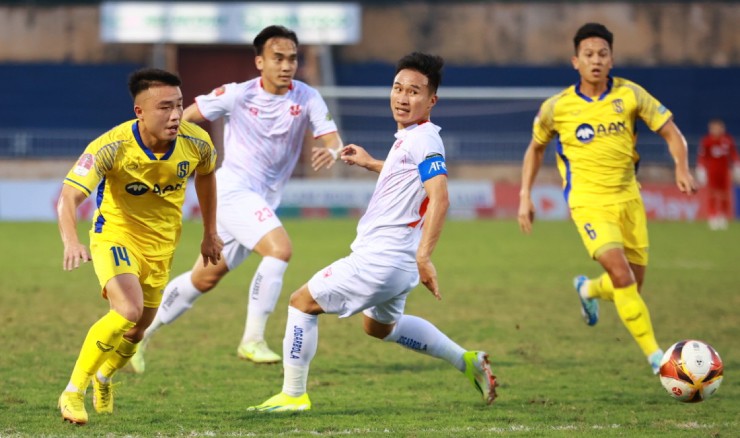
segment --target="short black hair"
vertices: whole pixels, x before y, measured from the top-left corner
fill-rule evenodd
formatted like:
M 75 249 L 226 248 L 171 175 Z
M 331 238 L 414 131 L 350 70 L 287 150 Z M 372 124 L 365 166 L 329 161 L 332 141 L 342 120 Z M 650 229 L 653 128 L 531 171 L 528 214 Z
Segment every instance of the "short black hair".
M 298 46 L 299 44 L 297 36 L 295 32 L 281 25 L 272 25 L 263 29 L 253 40 L 253 45 L 257 56 L 261 56 L 265 45 L 268 40 L 276 37 L 290 39 Z
M 441 83 L 444 60 L 442 57 L 418 52 L 414 52 L 401 58 L 398 62 L 396 68 L 396 75 L 402 70 L 407 69 L 417 71 L 428 78 L 428 86 L 432 94 L 436 94 L 438 88 Z
M 576 54 L 578 53 L 580 42 L 587 38 L 594 37 L 602 38 L 608 43 L 610 50 L 612 50 L 613 40 L 613 35 L 603 24 L 591 22 L 593 23 L 587 23 L 580 27 L 576 33 L 573 40 Z
M 153 86 L 160 85 L 180 86 L 182 82 L 178 75 L 172 73 L 161 69 L 153 68 L 143 68 L 134 72 L 129 76 L 128 85 L 131 96 L 135 99 L 137 95 Z

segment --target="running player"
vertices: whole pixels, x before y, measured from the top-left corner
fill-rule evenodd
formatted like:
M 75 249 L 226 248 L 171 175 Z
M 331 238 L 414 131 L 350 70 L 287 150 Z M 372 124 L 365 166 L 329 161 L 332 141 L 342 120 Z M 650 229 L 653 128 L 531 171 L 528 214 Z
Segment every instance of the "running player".
M 724 122 L 719 119 L 714 119 L 709 122 L 707 135 L 702 138 L 699 145 L 697 165 L 697 178 L 702 184 L 706 185 L 707 193 L 709 221 L 709 227 L 713 230 L 722 230 L 728 228 L 728 219 L 732 217 L 731 201 L 732 185 L 731 169 L 740 183 L 740 160 L 734 140 L 726 131 Z
M 360 220 L 350 255 L 333 263 L 317 273 L 291 296 L 283 347 L 284 382 L 282 392 L 249 410 L 272 412 L 309 410 L 312 405 L 306 390 L 310 362 L 316 353 L 318 340 L 318 314 L 328 313 L 346 317 L 362 312 L 364 331 L 371 336 L 422 353 L 446 360 L 469 378 L 488 405 L 494 401 L 496 383 L 485 351 L 467 351 L 451 340 L 431 323 L 419 317 L 402 314 L 408 294 L 421 281 L 437 299 L 441 299 L 436 271 L 431 256 L 441 234 L 449 205 L 443 142 L 438 133 L 440 128 L 429 121 L 431 111 L 438 99 L 436 93 L 441 80 L 443 58 L 414 52 L 402 58 L 398 63 L 390 97 L 392 113 L 398 127 L 396 138 L 385 161 L 374 159 L 361 146 L 349 145 L 342 150 L 341 158 L 350 165 L 357 165 L 380 174 L 365 215 Z
M 256 54 L 256 66 L 261 73 L 260 77 L 241 83 L 231 83 L 218 87 L 209 94 L 200 96 L 185 111 L 183 119 L 198 122 L 225 118 L 224 161 L 217 173 L 219 207 L 218 216 L 218 232 L 225 243 L 222 260 L 218 264 L 205 266 L 199 258 L 191 270 L 173 279 L 164 292 L 163 302 L 136 355 L 131 362 L 136 372 L 145 372 L 144 352 L 149 340 L 160 327 L 171 323 L 189 309 L 198 298 L 215 287 L 226 274 L 241 264 L 252 251 L 258 253 L 262 259 L 251 281 L 244 333 L 237 349 L 237 356 L 258 363 L 278 363 L 281 357 L 268 348 L 264 338 L 265 327 L 280 295 L 284 274 L 292 254 L 291 241 L 275 212 L 280 202 L 283 188 L 292 173 L 301 153 L 305 132 L 309 127 L 324 145 L 313 149 L 312 164 L 315 170 L 332 167 L 342 145 L 337 129 L 324 101 L 316 90 L 294 78 L 298 61 L 298 39 L 294 32 L 282 26 L 269 26 L 261 31 L 253 41 Z
M 161 292 L 167 283 L 173 255 L 180 236 L 183 203 L 188 177 L 195 173 L 195 186 L 203 217 L 204 234 L 201 246 L 202 263 L 218 263 L 223 244 L 216 231 L 216 180 L 214 172 L 216 152 L 207 133 L 198 126 L 182 120 L 183 108 L 179 77 L 159 69 L 144 69 L 133 73 L 129 79 L 129 88 L 134 101 L 135 119 L 115 127 L 89 144 L 64 181 L 58 205 L 59 227 L 64 247 L 63 269 L 72 270 L 91 259 L 104 296 L 109 302 L 111 310 L 91 327 L 83 344 L 69 382 L 58 401 L 63 420 L 83 425 L 89 420 L 84 403 L 85 392 L 92 380 L 93 388 L 93 406 L 98 413 L 113 413 L 112 375 L 128 362 L 156 312 L 161 300 Z M 76 227 L 76 208 L 95 191 L 98 207 L 90 234 L 90 251 L 78 239 Z
M 579 275 L 574 281 L 586 323 L 593 326 L 598 320 L 598 298 L 614 302 L 619 316 L 647 358 L 654 373 L 658 372 L 662 352 L 655 338 L 648 310 L 640 294 L 648 261 L 648 238 L 645 211 L 636 179 L 636 165 L 639 158 L 635 149 L 635 122 L 638 117 L 664 138 L 674 159 L 676 184 L 681 192 L 693 194 L 696 188 L 688 166 L 686 141 L 673 121 L 672 113 L 640 86 L 625 79 L 611 76 L 613 35 L 604 25 L 589 22 L 579 29 L 574 38 L 575 54 L 572 58 L 573 68 L 579 72 L 580 81 L 545 101 L 534 121 L 533 136 L 524 158 L 518 219 L 521 230 L 530 234 L 534 217 L 534 208 L 531 198 L 532 186 L 543 159 L 546 145 L 557 136 L 557 164 L 563 180 L 564 195 L 569 205 L 572 218 L 591 257 L 599 262 L 606 272 L 594 280 Z

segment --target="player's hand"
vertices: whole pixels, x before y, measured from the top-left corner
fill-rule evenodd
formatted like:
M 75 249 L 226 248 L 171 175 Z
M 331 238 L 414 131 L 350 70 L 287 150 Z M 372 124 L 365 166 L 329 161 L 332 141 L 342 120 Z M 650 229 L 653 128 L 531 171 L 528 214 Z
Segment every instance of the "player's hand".
M 90 254 L 86 246 L 80 243 L 72 243 L 74 244 L 65 245 L 64 251 L 63 268 L 66 271 L 70 271 L 79 267 L 81 263 L 85 263 L 91 260 Z
M 217 233 L 213 233 L 204 237 L 201 244 L 201 251 L 204 267 L 207 267 L 209 262 L 214 265 L 218 264 L 224 244 L 222 240 Z
M 535 214 L 535 209 L 530 197 L 528 196 L 520 196 L 520 201 L 518 211 L 518 221 L 520 228 L 520 230 L 526 234 L 530 234 L 532 230 Z
M 326 147 L 321 146 L 321 147 L 312 147 L 311 165 L 314 171 L 317 171 L 323 168 L 329 169 L 333 166 L 339 155 L 338 151 Z
M 351 165 L 357 165 L 361 167 L 367 168 L 373 159 L 367 151 L 362 147 L 354 144 L 350 144 L 345 146 L 340 153 L 340 157 L 346 164 Z
M 429 258 L 421 260 L 417 259 L 417 264 L 421 283 L 433 294 L 436 299 L 441 301 L 441 296 L 439 289 L 436 268 Z
M 686 169 L 676 169 L 676 184 L 680 191 L 688 195 L 693 195 L 697 190 L 697 186 L 696 182 L 690 172 Z

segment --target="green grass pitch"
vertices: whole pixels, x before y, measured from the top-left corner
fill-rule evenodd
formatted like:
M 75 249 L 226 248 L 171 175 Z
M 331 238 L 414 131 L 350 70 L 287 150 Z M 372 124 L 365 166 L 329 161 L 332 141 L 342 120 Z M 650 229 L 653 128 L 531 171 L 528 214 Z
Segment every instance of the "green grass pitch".
M 696 338 L 712 344 L 724 359 L 725 380 L 715 397 L 700 404 L 683 404 L 670 399 L 621 323 L 612 304 L 603 302 L 600 323 L 591 329 L 582 322 L 571 282 L 576 274 L 597 275 L 600 267 L 588 257 L 571 222 L 537 222 L 533 236 L 523 236 L 514 221 L 449 221 L 433 259 L 439 272 L 443 302 L 437 302 L 421 285 L 410 295 L 406 313 L 425 317 L 466 348 L 488 350 L 501 385 L 496 403 L 485 408 L 470 383 L 447 363 L 370 338 L 362 333 L 360 316 L 341 320 L 331 315 L 321 316 L 319 348 L 308 379 L 313 411 L 297 414 L 265 415 L 245 411 L 281 389 L 281 366 L 258 366 L 236 359 L 235 350 L 243 329 L 248 285 L 259 257 L 251 257 L 173 326 L 163 328 L 150 345 L 146 375 L 119 372 L 114 416 L 94 414 L 88 392 L 89 425 L 81 427 L 63 423 L 56 407 L 88 327 L 108 309 L 100 296 L 91 264 L 71 273 L 61 271 L 62 246 L 54 223 L 0 223 L 0 331 L 4 345 L 0 354 L 0 436 L 337 436 L 348 435 L 395 436 L 524 436 L 731 437 L 740 431 L 740 351 L 740 225 L 734 223 L 727 232 L 710 232 L 704 223 L 650 223 L 651 255 L 644 292 L 659 343 L 664 348 L 681 339 Z M 356 220 L 288 220 L 284 222 L 293 240 L 294 254 L 276 312 L 268 323 L 267 342 L 280 351 L 289 294 L 331 261 L 348 254 Z M 190 268 L 199 246 L 200 224 L 186 223 L 172 272 L 174 276 Z

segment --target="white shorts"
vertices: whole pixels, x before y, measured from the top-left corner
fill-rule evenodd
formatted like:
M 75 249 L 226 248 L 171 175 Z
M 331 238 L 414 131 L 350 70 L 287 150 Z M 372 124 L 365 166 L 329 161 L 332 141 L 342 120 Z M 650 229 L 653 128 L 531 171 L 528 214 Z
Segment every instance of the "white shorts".
M 229 191 L 219 191 L 217 210 L 217 231 L 224 243 L 222 254 L 230 271 L 242 263 L 261 239 L 272 230 L 282 226 L 281 222 L 266 200 L 257 193 L 243 189 Z
M 349 317 L 361 311 L 367 316 L 383 324 L 394 324 L 403 314 L 407 295 L 419 282 L 418 272 L 402 270 L 392 266 L 383 266 L 372 263 L 354 253 L 346 257 L 338 260 L 315 274 L 308 282 L 308 289 L 314 299 L 326 313 L 337 314 L 341 317 Z

